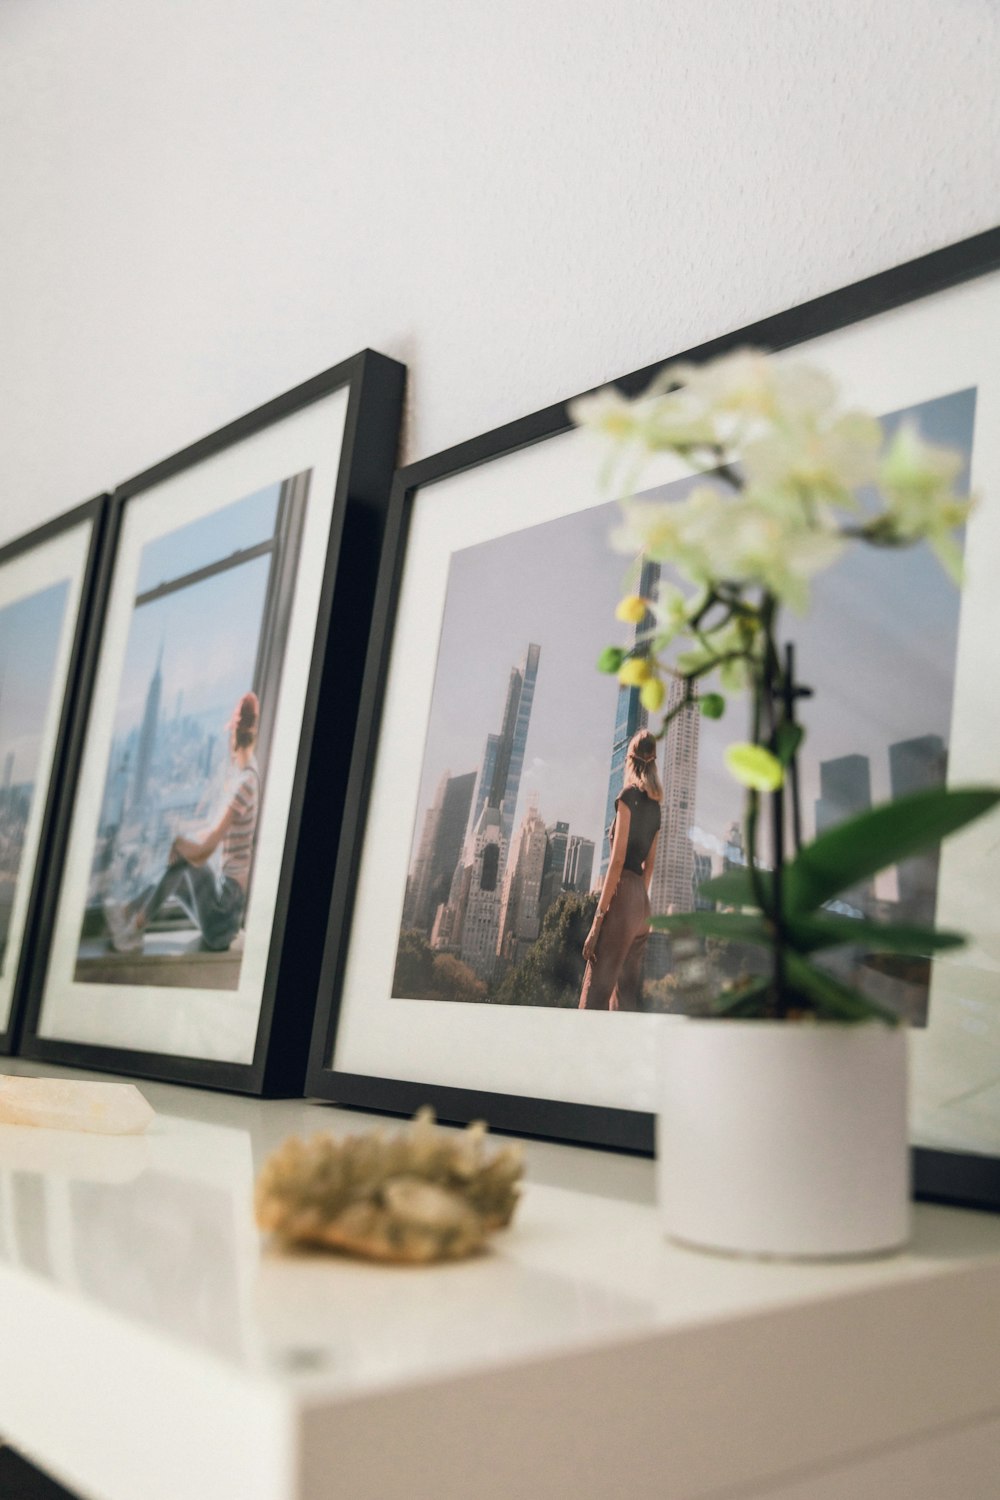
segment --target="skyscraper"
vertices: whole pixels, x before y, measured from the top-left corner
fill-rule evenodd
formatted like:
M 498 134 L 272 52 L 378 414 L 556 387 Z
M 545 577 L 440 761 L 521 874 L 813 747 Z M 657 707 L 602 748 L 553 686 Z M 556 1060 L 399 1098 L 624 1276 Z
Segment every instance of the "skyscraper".
M 642 707 L 639 688 L 620 686 L 618 695 L 610 764 L 600 874 L 603 881 L 610 858 L 610 844 L 608 833 L 615 816 L 615 804 L 624 784 L 625 759 L 629 742 L 634 734 L 648 724 L 648 712 Z M 644 598 L 651 597 L 659 581 L 661 568 L 659 563 L 646 560 L 642 564 L 638 592 Z M 640 634 L 648 629 L 653 620 L 648 611 L 633 631 L 633 644 Z
M 891 744 L 889 750 L 891 792 L 893 799 L 944 785 L 947 773 L 947 747 L 939 735 L 929 734 Z
M 692 882 L 695 868 L 693 847 L 689 834 L 695 823 L 695 805 L 700 725 L 700 712 L 695 702 L 690 707 L 681 711 L 668 726 L 663 739 L 662 775 L 664 794 L 650 896 L 653 913 L 692 910 Z M 672 678 L 665 707 L 668 713 L 684 699 L 684 684 Z
M 567 845 L 563 885 L 577 892 L 587 893 L 591 887 L 595 846 L 594 841 L 578 835 L 570 835 Z
M 473 839 L 465 869 L 468 878 L 461 929 L 460 955 L 478 977 L 488 982 L 492 978 L 496 960 L 503 873 L 506 853 L 498 808 L 488 805 L 483 808 Z M 458 941 L 458 934 L 452 932 L 452 946 Z
M 460 854 L 476 779 L 475 771 L 455 778 L 446 770 L 439 783 L 433 805 L 427 812 L 420 847 L 413 868 L 410 898 L 404 913 L 404 924 L 426 932 L 431 929 L 438 906 L 447 901 L 452 877 Z
M 820 763 L 820 796 L 815 805 L 816 835 L 871 807 L 871 788 L 870 761 L 866 755 L 850 754 Z M 874 899 L 874 882 L 870 878 L 840 893 L 840 898 L 862 911 L 869 909 Z
M 941 736 L 930 734 L 895 743 L 889 746 L 890 781 L 892 798 L 897 798 L 944 785 L 947 773 L 947 749 Z M 898 894 L 902 916 L 909 920 L 924 923 L 932 923 L 934 918 L 940 858 L 940 845 L 900 862 L 897 868 Z
M 709 854 L 695 851 L 694 855 L 692 885 L 692 909 L 698 911 L 710 911 L 715 909 L 715 903 L 710 897 L 701 894 L 699 889 L 702 883 L 710 879 L 712 874 L 711 863 L 711 858 Z
M 162 689 L 162 669 L 163 647 L 162 642 L 156 666 L 148 687 L 135 765 L 131 804 L 134 809 L 140 807 L 145 798 L 149 775 L 151 771 L 157 733 Z
M 478 823 L 484 807 L 489 803 L 496 767 L 500 736 L 491 732 L 487 737 L 480 767 L 475 779 L 475 789 L 469 813 L 466 834 L 470 837 Z
M 402 926 L 407 929 L 424 927 L 424 922 L 421 918 L 426 916 L 427 896 L 429 889 L 429 871 L 432 851 L 450 771 L 446 770 L 439 781 L 433 803 L 426 811 L 418 850 L 408 877 L 402 915 Z
M 124 821 L 128 802 L 129 770 L 129 761 L 128 752 L 124 750 L 111 777 L 105 800 L 105 814 L 102 820 L 102 830 L 109 833 L 121 827 Z
M 436 942 L 460 952 L 464 961 L 472 962 L 467 953 L 490 953 L 488 973 L 485 958 L 477 959 L 479 977 L 489 979 L 496 952 L 500 896 L 521 778 L 541 648 L 530 642 L 521 663 L 511 667 L 500 732 L 488 734 L 483 759 L 478 775 L 465 838 L 450 885 L 447 911 L 435 926 Z M 466 941 L 465 923 L 474 918 L 477 934 Z M 483 927 L 489 919 L 494 922 L 491 945 Z M 484 870 L 490 886 L 482 885 Z
M 734 822 L 729 825 L 726 835 L 722 865 L 723 873 L 736 869 L 744 867 L 747 861 L 743 843 L 743 830 L 739 822 Z
M 546 845 L 540 897 L 541 912 L 543 916 L 558 896 L 564 882 L 564 872 L 569 834 L 569 823 L 557 821 L 545 828 L 546 838 Z
M 696 704 L 679 713 L 668 726 L 663 739 L 662 776 L 664 792 L 650 893 L 650 904 L 654 915 L 694 910 L 693 884 L 695 865 L 695 852 L 688 833 L 694 825 L 700 714 Z M 669 971 L 673 960 L 673 947 L 667 934 L 653 932 L 648 943 L 645 970 L 648 979 L 660 979 Z M 665 706 L 666 711 L 673 709 L 683 698 L 683 684 L 675 679 L 671 681 Z
M 498 955 L 505 964 L 518 964 L 539 935 L 541 920 L 540 898 L 548 844 L 547 831 L 536 807 L 533 803 L 521 823 L 507 866 L 499 918 Z
M 850 754 L 820 763 L 820 796 L 815 805 L 816 829 L 817 835 L 846 819 L 871 807 L 871 788 L 870 765 L 868 757 L 858 754 Z
M 502 725 L 498 739 L 489 803 L 500 810 L 504 845 L 509 847 L 514 815 L 519 789 L 540 656 L 540 646 L 532 643 L 528 647 L 521 663 L 511 669 Z

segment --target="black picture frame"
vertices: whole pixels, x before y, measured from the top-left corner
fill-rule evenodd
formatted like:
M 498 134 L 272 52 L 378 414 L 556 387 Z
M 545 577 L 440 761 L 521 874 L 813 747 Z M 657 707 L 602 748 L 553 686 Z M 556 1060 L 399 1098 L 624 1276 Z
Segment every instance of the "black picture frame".
M 51 836 L 51 874 L 44 891 L 36 954 L 20 1050 L 28 1058 L 264 1096 L 301 1096 L 333 866 L 330 853 L 342 816 L 362 670 L 402 411 L 406 367 L 368 348 L 251 411 L 118 486 L 110 501 L 106 546 L 96 587 L 95 619 L 82 667 L 79 701 L 64 772 L 71 789 L 60 808 Z M 251 1060 L 239 1061 L 42 1032 L 52 962 L 52 944 L 66 878 L 65 864 L 80 800 L 79 783 L 99 675 L 123 529 L 132 509 L 163 484 L 194 473 L 218 456 L 238 458 L 241 447 L 341 393 L 346 400 L 342 439 L 331 432 L 326 460 L 336 465 L 321 502 L 330 507 L 307 669 L 282 848 L 273 850 L 278 872 Z M 309 546 L 309 533 L 302 533 L 290 592 L 293 599 Z
M 405 1114 L 428 1102 L 442 1119 L 459 1122 L 482 1117 L 501 1130 L 646 1153 L 653 1150 L 654 1117 L 651 1113 L 493 1091 L 438 1082 L 353 1072 L 337 1066 L 335 1052 L 358 883 L 386 688 L 396 629 L 404 630 L 409 622 L 397 618 L 396 604 L 406 569 L 408 531 L 423 488 L 563 434 L 571 427 L 567 403 L 560 402 L 400 470 L 394 482 L 358 723 L 358 731 L 332 897 L 307 1079 L 309 1096 L 345 1105 Z M 712 340 L 671 357 L 700 363 L 746 344 L 781 351 L 945 291 L 1000 268 L 1000 228 L 995 228 Z M 917 1196 L 981 1207 L 1000 1207 L 1000 1160 L 990 1156 L 918 1147 L 914 1151 L 914 1179 Z M 614 385 L 629 396 L 645 390 L 663 361 L 620 378 Z
M 0 1027 L 0 1055 L 14 1054 L 19 1044 L 25 999 L 34 963 L 46 870 L 59 801 L 64 789 L 64 769 L 79 691 L 82 660 L 93 608 L 96 584 L 109 507 L 110 495 L 101 494 L 0 547 L 0 572 L 79 528 L 81 533 L 79 562 L 75 571 L 79 591 L 74 620 L 67 623 L 71 634 L 62 682 L 53 683 L 53 692 L 61 700 L 55 742 L 47 775 L 40 791 L 42 809 L 35 855 L 30 868 L 17 871 L 17 882 L 25 881 L 29 894 L 5 1024 Z

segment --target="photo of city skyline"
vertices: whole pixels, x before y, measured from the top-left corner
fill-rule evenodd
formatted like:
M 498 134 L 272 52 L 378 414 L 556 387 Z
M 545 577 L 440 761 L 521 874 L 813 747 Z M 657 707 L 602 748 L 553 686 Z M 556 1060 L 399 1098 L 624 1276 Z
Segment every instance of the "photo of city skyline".
M 43 734 L 55 686 L 55 671 L 69 593 L 69 580 L 63 580 L 0 608 L 0 975 L 5 974 L 14 902 L 21 876 L 26 835 L 36 793 Z
M 268 715 L 277 698 L 307 499 L 308 472 L 268 486 L 148 543 L 142 552 L 114 716 L 114 724 L 75 972 L 77 981 L 235 989 L 239 983 L 240 943 L 234 939 L 224 951 L 208 951 L 198 905 L 184 885 L 159 908 L 129 952 L 114 941 L 114 911 L 137 911 L 172 863 L 174 840 L 200 838 L 219 821 L 231 799 L 239 776 L 230 735 L 234 711 L 245 693 L 255 692 L 260 702 L 260 731 L 253 763 L 258 787 L 264 788 L 273 726 Z M 207 864 L 218 884 L 223 844 Z M 256 827 L 242 832 L 253 841 Z
M 627 740 L 648 721 L 636 691 L 594 671 L 597 655 L 615 636 L 614 610 L 628 565 L 607 544 L 619 508 L 612 502 L 467 548 L 451 558 L 393 987 L 395 997 L 573 1007 L 583 978 L 582 947 L 608 857 L 607 832 L 621 788 Z M 809 614 L 784 618 L 784 636 L 795 642 L 798 679 L 815 690 L 800 712 L 807 732 L 800 770 L 804 838 L 872 805 L 945 779 L 961 596 L 926 546 L 892 553 L 856 546 L 815 582 Z M 660 742 L 658 762 L 665 795 L 650 897 L 654 913 L 694 909 L 698 882 L 743 859 L 740 790 L 722 767 L 725 746 L 746 736 L 746 702 L 734 699 L 719 722 L 692 712 L 679 716 Z M 920 921 L 933 919 L 938 857 L 928 853 L 845 895 L 842 910 Z M 929 441 L 953 446 L 971 458 L 976 392 L 965 389 L 884 418 L 886 434 L 911 417 Z M 846 949 L 836 962 L 915 1021 L 926 1021 L 927 964 L 881 971 Z M 669 939 L 656 933 L 649 943 L 644 990 L 645 1009 L 688 1009 Z M 701 475 L 649 492 L 651 497 L 681 499 Z M 671 569 L 646 563 L 639 591 L 648 594 Z M 722 975 L 748 955 L 709 954 Z

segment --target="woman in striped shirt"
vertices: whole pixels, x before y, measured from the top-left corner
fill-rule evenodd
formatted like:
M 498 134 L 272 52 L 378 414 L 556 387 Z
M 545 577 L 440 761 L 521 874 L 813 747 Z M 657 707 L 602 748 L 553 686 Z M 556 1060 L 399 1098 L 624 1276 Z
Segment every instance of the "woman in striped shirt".
M 144 929 L 167 900 L 173 896 L 200 929 L 204 946 L 213 951 L 226 951 L 239 931 L 243 920 L 260 801 L 260 779 L 254 756 L 259 719 L 259 701 L 252 691 L 241 697 L 230 722 L 230 749 L 236 775 L 236 785 L 219 820 L 200 841 L 178 836 L 171 847 L 169 865 L 157 884 L 148 888 L 137 900 L 121 905 L 106 904 L 105 911 L 113 949 L 119 952 L 134 952 L 142 950 Z M 219 845 L 222 851 L 220 876 L 207 866 L 207 862 Z

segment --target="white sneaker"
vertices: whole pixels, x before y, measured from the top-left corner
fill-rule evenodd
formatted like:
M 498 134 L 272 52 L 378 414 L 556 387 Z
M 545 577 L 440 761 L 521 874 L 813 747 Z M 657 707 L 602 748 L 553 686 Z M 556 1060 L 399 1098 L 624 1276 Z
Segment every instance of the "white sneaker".
M 116 902 L 105 902 L 103 910 L 109 932 L 111 945 L 115 952 L 121 953 L 140 952 L 143 947 L 143 935 L 134 917 L 128 917 L 124 903 Z

